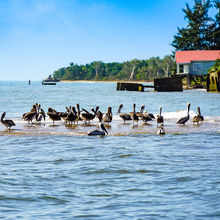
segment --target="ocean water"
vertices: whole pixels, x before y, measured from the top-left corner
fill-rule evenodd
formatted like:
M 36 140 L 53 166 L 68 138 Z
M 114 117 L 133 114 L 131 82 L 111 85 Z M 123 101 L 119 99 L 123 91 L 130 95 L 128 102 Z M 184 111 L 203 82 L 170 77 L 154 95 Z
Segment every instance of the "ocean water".
M 6 118 L 14 119 L 16 126 L 9 132 L 0 123 L 0 218 L 7 219 L 220 219 L 220 93 L 208 93 L 204 90 L 190 90 L 180 93 L 176 92 L 168 93 L 116 91 L 116 83 L 59 83 L 55 86 L 42 86 L 40 82 L 31 82 L 30 86 L 25 82 L 0 82 L 0 112 L 6 112 Z M 54 127 L 47 117 L 46 122 L 39 125 L 29 124 L 21 119 L 23 113 L 29 111 L 35 102 L 40 103 L 46 113 L 48 107 L 54 108 L 58 111 L 65 111 L 65 107 L 79 103 L 81 107 L 88 109 L 98 105 L 102 111 L 106 112 L 108 106 L 112 106 L 113 112 L 113 122 L 107 128 L 109 135 L 102 137 L 90 137 L 86 135 L 88 131 L 98 126 L 98 120 L 93 121 L 89 127 L 81 124 L 68 128 L 63 122 L 57 122 Z M 159 105 L 163 107 L 163 112 L 166 135 L 162 136 L 156 135 L 158 129 L 155 121 L 145 124 L 141 122 L 137 124 L 129 123 L 124 124 L 116 114 L 119 104 L 124 103 L 123 112 L 131 112 L 134 101 L 139 109 L 143 103 L 150 113 L 158 114 Z M 190 119 L 185 126 L 176 125 L 175 120 L 186 113 L 186 104 L 191 102 Z M 203 125 L 193 125 L 192 118 L 196 113 L 196 106 L 200 106 L 202 114 L 205 118 Z

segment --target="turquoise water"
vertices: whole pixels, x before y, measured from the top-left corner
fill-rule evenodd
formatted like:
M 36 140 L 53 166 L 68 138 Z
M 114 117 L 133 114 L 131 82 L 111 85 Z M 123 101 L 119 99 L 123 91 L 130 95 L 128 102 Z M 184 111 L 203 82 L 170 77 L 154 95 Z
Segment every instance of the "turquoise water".
M 180 93 L 129 92 L 123 91 L 117 92 L 115 83 L 59 83 L 55 86 L 43 86 L 38 82 L 32 82 L 30 86 L 25 82 L 0 82 L 0 112 L 6 111 L 6 117 L 14 120 L 16 124 L 12 131 L 6 131 L 4 126 L 0 125 L 0 218 L 13 219 L 137 219 L 220 219 L 220 112 L 220 94 L 207 92 L 203 90 L 193 90 Z M 79 124 L 77 128 L 66 128 L 62 121 L 55 126 L 47 119 L 46 123 L 36 126 L 27 126 L 27 122 L 21 120 L 22 114 L 30 110 L 31 106 L 36 102 L 40 103 L 46 112 L 48 107 L 52 107 L 59 111 L 64 111 L 66 106 L 78 104 L 87 109 L 99 105 L 102 111 L 106 111 L 108 106 L 112 106 L 114 117 L 112 124 L 109 128 L 109 135 L 102 138 L 98 137 L 90 137 L 83 133 L 97 125 L 96 120 L 88 127 Z M 157 114 L 160 104 L 163 108 L 163 114 L 165 118 L 165 129 L 168 135 L 162 136 L 156 135 L 157 128 L 155 121 L 148 125 L 139 124 L 135 126 L 130 123 L 124 125 L 116 114 L 119 103 L 124 103 L 123 111 L 130 112 L 134 101 L 138 107 L 143 103 L 150 112 Z M 191 115 L 195 114 L 198 104 L 206 121 L 200 126 L 193 126 L 191 120 L 184 126 L 176 126 L 175 121 L 179 114 L 184 114 L 187 101 L 192 103 Z

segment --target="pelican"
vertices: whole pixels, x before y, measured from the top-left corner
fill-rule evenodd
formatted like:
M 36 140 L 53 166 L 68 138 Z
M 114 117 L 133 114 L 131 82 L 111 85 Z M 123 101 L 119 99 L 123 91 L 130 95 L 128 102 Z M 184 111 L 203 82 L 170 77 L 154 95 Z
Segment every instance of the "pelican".
M 192 104 L 188 103 L 187 106 L 187 116 L 179 118 L 176 123 L 178 124 L 182 124 L 185 125 L 185 124 L 189 119 L 190 118 L 189 114 L 190 106 Z
M 141 118 L 142 117 L 145 106 L 146 105 L 141 105 L 140 112 L 136 112 L 136 115 Z
M 37 122 L 41 122 L 41 121 L 43 118 L 45 122 L 45 120 L 46 116 L 44 111 L 41 107 L 40 103 L 36 103 L 35 106 L 36 106 L 35 110 L 36 108 L 35 113 L 36 111 L 35 116 L 36 123 Z M 34 112 L 34 108 L 33 107 L 31 111 Z
M 136 105 L 137 104 L 133 103 L 133 112 L 130 112 L 130 114 L 133 120 L 133 124 L 135 120 L 138 124 L 139 117 L 138 116 L 138 115 L 135 110 L 136 106 Z
M 198 105 L 197 110 L 197 115 L 193 117 L 193 121 L 192 119 L 193 123 L 197 122 L 198 125 L 200 121 L 202 124 L 202 122 L 204 119 L 204 118 L 201 114 L 200 108 Z
M 82 110 L 86 113 L 81 113 L 80 117 L 81 117 L 84 122 L 85 120 L 85 125 L 88 121 L 90 124 L 90 121 L 94 119 L 99 108 L 97 105 L 96 109 L 95 111 L 92 107 L 91 110 L 94 114 L 91 113 L 86 110 L 87 109 L 82 108 Z
M 37 106 L 35 105 L 33 105 L 30 111 L 31 112 L 36 112 Z M 36 102 L 36 104 L 37 104 L 37 103 Z
M 78 121 L 82 121 L 81 116 L 80 118 L 80 113 L 81 113 L 79 104 L 76 104 L 77 115 L 77 119 L 76 120 L 78 125 Z
M 123 104 L 120 104 L 118 110 L 119 117 L 120 116 L 123 120 L 125 124 L 125 121 L 133 120 L 132 119 L 131 117 L 130 114 L 126 113 L 121 113 L 121 110 L 123 106 Z
M 113 108 L 109 107 L 108 108 L 107 114 L 106 112 L 103 116 L 103 121 L 108 123 L 112 121 L 112 109 Z
M 63 119 L 67 122 L 69 122 L 69 124 L 72 124 L 74 121 L 74 125 L 77 118 L 77 113 L 75 109 L 75 107 L 71 107 L 73 108 L 70 108 L 70 112 L 66 115 L 68 116 Z
M 6 112 L 3 112 L 1 116 L 1 122 L 9 131 L 11 127 L 14 126 L 15 126 L 15 124 L 12 120 L 8 119 L 4 120 L 4 118 L 6 114 Z
M 165 135 L 165 132 L 163 123 L 162 122 L 160 128 L 157 133 L 159 135 Z
M 46 117 L 44 110 L 42 108 L 38 115 L 36 119 L 37 122 L 41 122 L 42 119 L 44 119 L 44 122 Z
M 97 129 L 94 130 L 88 133 L 89 136 L 98 136 L 96 135 L 104 136 L 105 134 L 109 134 L 108 133 L 103 123 L 101 123 L 100 126 L 101 130 Z
M 61 118 L 57 111 L 51 108 L 48 108 L 48 110 L 47 114 L 49 117 L 53 122 L 54 125 L 54 121 L 60 121 L 61 119 Z
M 65 122 L 65 119 L 67 116 L 69 112 L 69 108 L 68 107 L 64 107 L 66 108 L 66 112 L 60 112 L 58 113 L 62 120 L 63 119 Z
M 162 124 L 164 121 L 164 119 L 162 115 L 161 116 L 162 112 L 162 107 L 160 106 L 159 110 L 159 114 L 157 116 L 157 126 L 158 128 L 158 124 Z
M 143 114 L 146 116 L 150 117 L 152 120 L 156 118 L 155 117 L 152 113 L 150 113 L 147 111 L 146 110 Z
M 142 112 L 141 119 L 145 122 L 151 121 L 155 118 L 153 114 L 148 112 L 149 111 L 145 111 L 143 114 Z
M 34 118 L 35 117 L 36 119 L 37 109 L 36 105 L 33 105 L 33 106 L 30 112 L 25 113 L 22 115 L 22 119 L 29 122 L 34 123 L 32 121 Z
M 142 112 L 141 119 L 145 122 L 151 121 L 156 118 L 154 116 L 151 112 L 150 114 L 147 110 L 143 113 Z
M 98 109 L 96 116 L 98 118 L 99 122 L 102 122 L 103 120 L 103 113 L 99 110 Z
M 36 122 L 39 116 L 41 107 L 40 103 L 36 103 L 35 106 L 36 106 L 35 111 L 36 112 L 35 116 Z M 34 111 L 34 109 L 31 109 L 31 111 Z

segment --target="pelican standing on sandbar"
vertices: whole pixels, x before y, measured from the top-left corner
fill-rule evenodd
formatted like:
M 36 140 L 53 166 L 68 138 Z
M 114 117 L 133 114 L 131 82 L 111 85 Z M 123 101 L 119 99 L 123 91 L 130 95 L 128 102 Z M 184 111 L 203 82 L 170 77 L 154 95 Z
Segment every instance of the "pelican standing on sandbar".
M 135 120 L 137 123 L 138 124 L 139 117 L 137 113 L 136 112 L 136 108 L 135 110 L 136 106 L 136 105 L 137 104 L 133 103 L 133 112 L 130 112 L 130 115 L 133 120 L 133 125 Z
M 61 118 L 57 111 L 51 108 L 48 108 L 47 116 L 48 114 L 49 118 L 50 119 L 53 121 L 53 126 L 55 121 L 60 121 L 61 119 Z
M 188 103 L 187 106 L 187 116 L 183 117 L 182 117 L 179 119 L 178 119 L 176 123 L 178 124 L 182 124 L 185 125 L 185 123 L 189 120 L 190 116 L 189 113 L 190 109 L 190 105 L 192 104 Z
M 157 126 L 158 128 L 158 124 L 162 124 L 164 121 L 164 119 L 162 115 L 162 106 L 160 106 L 159 110 L 159 114 L 157 116 Z
M 4 118 L 6 114 L 6 112 L 3 112 L 1 116 L 1 122 L 9 131 L 11 127 L 14 126 L 15 126 L 15 124 L 12 120 L 8 119 L 4 120 Z
M 112 120 L 112 109 L 109 105 L 107 113 L 104 114 L 103 117 L 102 116 L 104 122 L 110 123 Z
M 201 114 L 200 108 L 198 105 L 197 110 L 197 115 L 193 117 L 193 118 L 192 122 L 195 123 L 195 121 L 198 125 L 200 121 L 202 125 L 202 120 L 203 122 L 204 118 Z
M 117 112 L 122 119 L 123 119 L 124 123 L 126 122 L 124 121 L 128 121 L 132 120 L 132 119 L 129 113 L 121 113 L 121 110 L 123 106 L 123 104 L 120 104 L 118 110 L 118 112 Z
M 32 125 L 34 123 L 32 122 L 35 117 L 36 119 L 37 109 L 36 105 L 32 105 L 34 106 L 31 108 L 31 111 L 23 114 L 22 117 L 23 120 L 28 121 L 29 124 L 31 121 Z

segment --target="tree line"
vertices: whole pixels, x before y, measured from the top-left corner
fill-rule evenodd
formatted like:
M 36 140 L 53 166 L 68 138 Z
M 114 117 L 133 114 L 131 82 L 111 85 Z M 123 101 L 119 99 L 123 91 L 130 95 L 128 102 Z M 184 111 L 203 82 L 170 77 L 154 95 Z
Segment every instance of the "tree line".
M 185 19 L 187 20 L 187 26 L 182 28 L 178 28 L 177 34 L 175 35 L 171 44 L 175 49 L 180 51 L 185 50 L 220 50 L 220 0 L 194 0 L 194 5 L 191 9 L 188 3 L 183 11 L 185 15 Z M 214 15 L 210 16 L 210 9 L 212 9 Z
M 154 78 L 158 78 L 170 75 L 175 71 L 175 66 L 174 56 L 168 55 L 161 59 L 158 57 L 153 57 L 149 59 L 145 60 L 141 60 L 135 59 L 130 61 L 122 62 L 123 63 L 117 62 L 105 63 L 101 61 L 95 61 L 88 64 L 83 65 L 79 65 L 75 63 L 71 62 L 68 67 L 64 67 L 57 70 L 53 72 L 53 78 L 57 80 L 117 80 L 131 80 L 129 81 L 135 80 L 140 81 L 153 80 Z
M 101 61 L 95 61 L 89 64 L 81 65 L 71 62 L 68 67 L 64 67 L 54 71 L 53 78 L 57 80 L 132 80 L 142 81 L 167 76 L 176 71 L 176 67 L 174 57 L 174 51 L 193 50 L 220 50 L 220 0 L 194 0 L 194 4 L 192 8 L 186 2 L 186 8 L 182 9 L 185 15 L 185 19 L 187 20 L 187 26 L 182 28 L 177 28 L 177 34 L 175 35 L 171 44 L 174 48 L 173 55 L 168 55 L 161 59 L 159 57 L 155 57 L 145 60 L 140 60 L 136 59 L 120 63 L 120 62 L 105 63 Z M 210 9 L 214 9 L 215 13 L 214 15 L 210 16 Z

